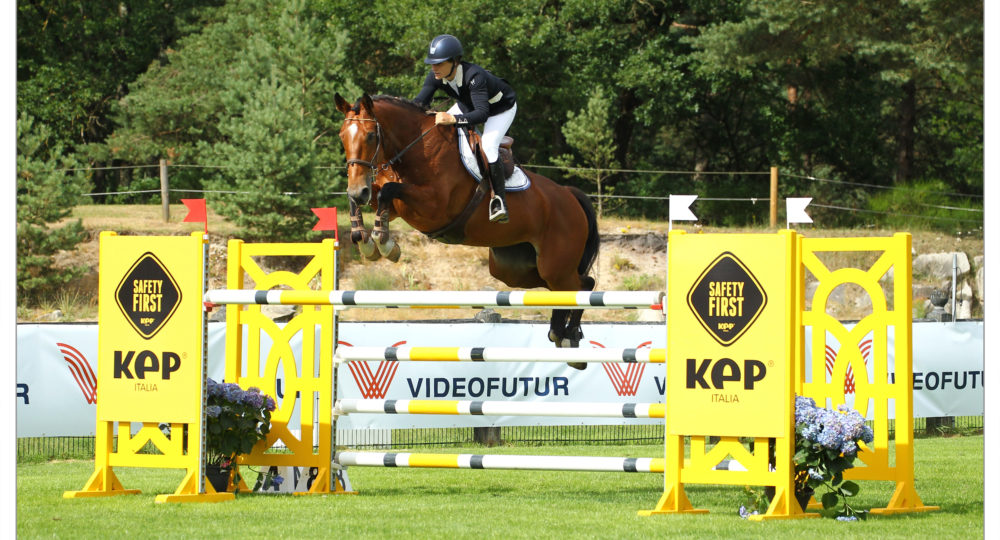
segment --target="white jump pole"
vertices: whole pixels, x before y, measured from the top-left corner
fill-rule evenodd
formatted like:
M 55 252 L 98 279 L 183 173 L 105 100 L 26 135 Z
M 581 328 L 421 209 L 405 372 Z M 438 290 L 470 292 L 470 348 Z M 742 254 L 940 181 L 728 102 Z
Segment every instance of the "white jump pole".
M 665 293 L 661 291 L 610 291 L 604 292 L 542 291 L 337 291 L 243 290 L 210 290 L 203 296 L 207 304 L 220 305 L 330 305 L 343 307 L 371 308 L 479 309 L 490 308 L 587 309 L 660 309 L 659 305 Z
M 470 362 L 507 362 L 560 363 L 564 362 L 637 363 L 664 363 L 665 356 L 664 349 L 630 348 L 551 348 L 453 347 L 355 347 L 344 346 L 336 348 L 335 362 L 376 361 L 425 361 L 440 362 L 447 361 Z
M 343 467 L 356 466 L 377 467 L 476 469 L 515 470 L 544 470 L 561 471 L 662 473 L 664 469 L 664 460 L 655 458 L 588 457 L 578 456 L 483 455 L 459 454 L 378 453 L 374 452 L 338 452 L 335 457 L 338 464 Z
M 365 414 L 406 414 L 451 415 L 516 416 L 628 418 L 664 418 L 665 405 L 658 403 L 593 403 L 581 402 L 569 403 L 547 402 L 429 400 L 386 400 L 364 399 L 342 399 L 335 403 L 334 415 Z

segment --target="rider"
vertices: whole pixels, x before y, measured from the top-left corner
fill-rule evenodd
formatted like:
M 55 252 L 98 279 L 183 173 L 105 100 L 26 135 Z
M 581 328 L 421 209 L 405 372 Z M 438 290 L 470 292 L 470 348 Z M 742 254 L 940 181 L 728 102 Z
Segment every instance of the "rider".
M 436 90 L 441 90 L 458 102 L 446 112 L 437 112 L 435 124 L 444 125 L 474 126 L 485 122 L 482 138 L 482 145 L 489 162 L 490 176 L 494 196 L 490 203 L 490 222 L 508 223 L 503 167 L 499 157 L 499 146 L 514 118 L 517 108 L 514 91 L 505 80 L 474 64 L 462 61 L 463 49 L 458 39 L 450 35 L 440 35 L 431 41 L 425 63 L 431 65 L 431 71 L 426 78 L 422 89 L 414 101 L 428 106 Z

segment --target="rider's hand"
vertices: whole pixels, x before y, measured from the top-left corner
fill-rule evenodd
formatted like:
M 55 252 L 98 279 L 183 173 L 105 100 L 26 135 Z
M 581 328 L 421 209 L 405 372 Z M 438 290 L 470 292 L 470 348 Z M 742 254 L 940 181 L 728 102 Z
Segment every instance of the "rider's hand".
M 448 125 L 455 124 L 456 120 L 454 116 L 446 112 L 438 112 L 436 114 L 435 123 L 438 125 Z

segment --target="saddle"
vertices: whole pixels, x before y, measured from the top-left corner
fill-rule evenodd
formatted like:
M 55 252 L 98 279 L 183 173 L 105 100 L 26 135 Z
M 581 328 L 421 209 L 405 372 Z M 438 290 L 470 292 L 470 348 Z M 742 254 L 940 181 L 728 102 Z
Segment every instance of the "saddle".
M 504 176 L 505 180 L 511 178 L 514 172 L 516 161 L 513 157 L 511 147 L 515 141 L 510 136 L 504 136 L 501 140 L 500 146 L 498 150 L 500 160 L 503 164 Z M 481 148 L 482 144 L 481 135 L 474 130 L 470 129 L 466 131 L 469 137 L 469 143 L 472 148 Z M 482 154 L 483 162 L 488 163 L 484 154 Z M 485 174 L 488 174 L 488 167 L 487 170 Z

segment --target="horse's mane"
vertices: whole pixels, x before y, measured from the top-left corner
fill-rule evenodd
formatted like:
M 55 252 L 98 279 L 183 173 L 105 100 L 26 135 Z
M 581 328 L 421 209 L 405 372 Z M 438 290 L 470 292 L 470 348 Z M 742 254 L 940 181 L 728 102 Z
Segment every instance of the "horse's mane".
M 417 112 L 421 112 L 422 113 L 430 110 L 428 106 L 418 102 L 400 97 L 387 95 L 376 95 L 370 97 L 374 101 L 389 101 L 393 103 L 403 105 L 412 108 Z M 361 98 L 359 98 L 354 105 L 352 110 L 356 113 L 360 113 L 361 102 Z

